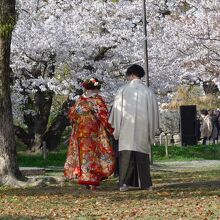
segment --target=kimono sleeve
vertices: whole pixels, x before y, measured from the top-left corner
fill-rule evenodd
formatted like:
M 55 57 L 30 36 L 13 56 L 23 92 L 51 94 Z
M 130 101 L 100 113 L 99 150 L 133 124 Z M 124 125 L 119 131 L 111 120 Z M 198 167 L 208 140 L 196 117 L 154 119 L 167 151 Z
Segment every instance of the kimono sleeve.
M 114 129 L 111 126 L 108 121 L 108 117 L 109 115 L 107 107 L 105 103 L 105 102 L 101 96 L 99 96 L 96 100 L 96 105 L 93 106 L 93 107 L 95 111 L 96 116 L 101 122 L 101 123 L 105 128 L 108 132 L 108 133 L 112 134 Z
M 149 88 L 148 92 L 149 90 L 148 107 L 148 118 L 150 119 L 149 126 L 149 140 L 150 144 L 153 144 L 154 142 L 155 135 L 157 131 L 159 128 L 160 119 L 159 118 L 159 109 L 157 100 L 155 94 Z
M 114 129 L 113 135 L 116 140 L 120 139 L 119 138 L 119 135 L 121 126 L 122 116 L 123 98 L 123 92 L 124 88 L 121 88 L 117 93 L 115 97 L 113 105 L 111 111 L 109 119 L 109 122 Z
M 71 106 L 68 113 L 68 117 L 71 123 L 72 123 L 77 119 L 76 108 L 79 102 L 80 102 L 80 97 L 74 104 L 73 106 L 72 104 L 72 108 Z

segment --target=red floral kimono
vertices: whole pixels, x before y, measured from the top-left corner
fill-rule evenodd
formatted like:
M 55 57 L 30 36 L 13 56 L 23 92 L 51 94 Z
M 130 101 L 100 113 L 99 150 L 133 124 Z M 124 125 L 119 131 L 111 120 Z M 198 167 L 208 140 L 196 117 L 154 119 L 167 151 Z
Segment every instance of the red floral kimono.
M 78 179 L 78 183 L 81 184 L 98 186 L 103 178 L 110 176 L 113 172 L 115 168 L 115 162 L 114 153 L 108 137 L 108 132 L 112 134 L 113 130 L 108 122 L 108 112 L 104 101 L 100 95 L 94 95 L 96 96 L 89 97 L 81 96 L 70 110 L 69 115 L 70 120 L 73 122 L 73 130 L 71 136 L 67 154 L 67 158 L 64 167 L 64 174 L 66 178 L 71 179 Z

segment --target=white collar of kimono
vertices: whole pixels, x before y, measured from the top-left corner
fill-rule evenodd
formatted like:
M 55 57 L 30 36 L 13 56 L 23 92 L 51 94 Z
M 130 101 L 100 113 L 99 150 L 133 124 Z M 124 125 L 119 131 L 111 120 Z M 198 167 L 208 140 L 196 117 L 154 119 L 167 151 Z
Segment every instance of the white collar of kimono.
M 86 90 L 84 94 L 83 93 L 83 97 L 87 98 L 96 96 L 99 92 L 98 91 L 90 90 Z
M 131 83 L 142 83 L 141 79 L 134 79 L 129 82 Z

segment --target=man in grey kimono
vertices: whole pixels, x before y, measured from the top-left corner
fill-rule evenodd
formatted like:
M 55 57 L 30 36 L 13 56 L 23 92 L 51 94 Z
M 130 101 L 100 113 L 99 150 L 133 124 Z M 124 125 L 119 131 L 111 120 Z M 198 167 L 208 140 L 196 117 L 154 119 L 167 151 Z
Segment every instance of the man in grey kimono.
M 114 130 L 113 134 L 115 139 L 119 141 L 119 168 L 120 166 L 119 175 L 119 183 L 120 191 L 128 191 L 128 186 L 139 187 L 142 189 L 151 189 L 152 183 L 150 172 L 150 153 L 151 146 L 154 142 L 155 133 L 159 127 L 159 117 L 158 104 L 154 94 L 140 79 L 145 75 L 144 69 L 141 66 L 134 64 L 127 69 L 126 75 L 129 82 L 124 86 L 120 88 L 115 97 L 109 120 Z

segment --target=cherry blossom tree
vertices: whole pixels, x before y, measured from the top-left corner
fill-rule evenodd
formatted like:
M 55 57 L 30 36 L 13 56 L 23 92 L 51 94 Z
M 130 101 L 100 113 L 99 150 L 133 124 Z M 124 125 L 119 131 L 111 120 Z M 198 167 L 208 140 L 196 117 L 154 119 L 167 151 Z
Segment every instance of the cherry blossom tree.
M 29 133 L 32 139 L 37 140 L 37 145 L 42 144 L 42 138 L 47 130 L 48 118 L 53 107 L 53 100 L 58 96 L 65 96 L 67 105 L 80 89 L 80 85 L 83 79 L 91 77 L 98 77 L 103 83 L 103 95 L 110 101 L 116 91 L 124 82 L 123 76 L 126 68 L 133 63 L 143 64 L 143 53 L 142 0 L 127 1 L 123 0 L 117 1 L 61 0 L 57 1 L 49 0 L 39 0 L 34 3 L 27 0 L 19 0 L 17 5 L 19 17 L 12 41 L 12 69 L 15 74 L 13 91 L 14 115 L 21 117 L 33 134 Z M 165 94 L 169 91 L 173 91 L 182 81 L 200 83 L 207 81 L 212 81 L 218 85 L 219 79 L 219 36 L 218 32 L 219 24 L 219 5 L 217 0 L 212 1 L 204 0 L 147 0 L 147 7 L 150 86 L 159 94 Z
M 181 56 L 180 68 L 181 74 L 181 80 L 186 80 L 187 83 L 193 82 L 197 84 L 203 84 L 209 82 L 213 82 L 219 86 L 219 75 L 220 61 L 219 57 L 220 41 L 219 31 L 220 25 L 219 21 L 220 17 L 220 6 L 218 1 L 196 1 L 175 1 L 172 7 L 168 4 L 172 13 L 166 18 L 166 22 L 173 25 L 165 25 L 164 31 L 165 35 L 164 37 L 172 39 L 170 49 L 174 50 L 177 56 L 178 52 Z

